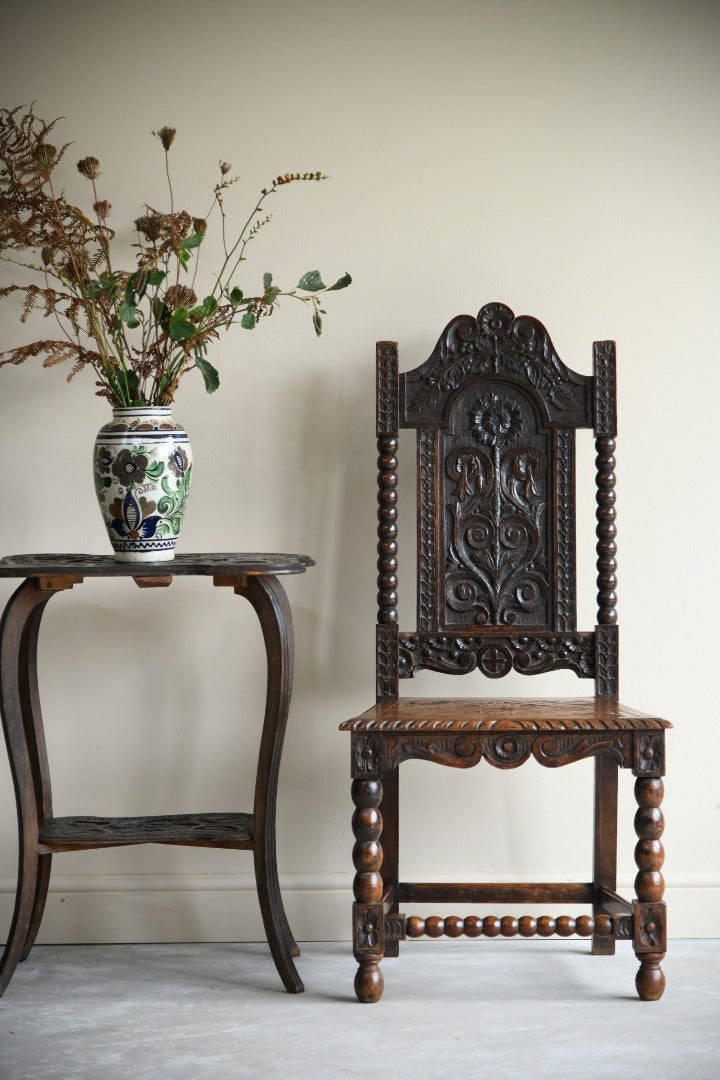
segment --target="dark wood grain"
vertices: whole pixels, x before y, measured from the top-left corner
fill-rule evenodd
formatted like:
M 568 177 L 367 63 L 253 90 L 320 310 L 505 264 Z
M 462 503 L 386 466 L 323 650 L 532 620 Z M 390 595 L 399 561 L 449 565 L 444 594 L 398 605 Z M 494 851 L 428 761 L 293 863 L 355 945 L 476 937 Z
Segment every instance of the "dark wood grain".
M 278 575 L 301 573 L 314 562 L 308 556 L 247 554 L 177 556 L 172 562 L 157 564 L 116 563 L 113 558 L 78 555 L 45 555 L 11 556 L 0 561 L 0 577 L 26 577 L 7 604 L 0 626 L 0 709 L 16 799 L 19 839 L 18 877 L 15 906 L 5 949 L 0 960 L 0 995 L 7 988 L 19 961 L 28 956 L 40 927 L 47 895 L 52 857 L 61 852 L 152 843 L 253 851 L 258 897 L 271 953 L 286 990 L 301 993 L 304 987 L 292 959 L 300 953 L 284 912 L 277 874 L 275 827 L 278 777 L 293 677 L 294 640 L 291 611 Z M 37 643 L 42 615 L 51 596 L 82 583 L 85 578 L 120 577 L 133 579 L 142 587 L 165 586 L 176 576 L 209 576 L 215 585 L 226 586 L 249 601 L 257 614 L 265 644 L 267 659 L 266 701 L 256 779 L 253 812 L 201 813 L 147 817 L 58 817 L 53 814 L 50 778 L 37 680 Z
M 121 577 L 144 578 L 175 576 L 191 576 L 287 574 L 303 573 L 308 567 L 316 565 L 311 557 L 303 555 L 248 553 L 215 553 L 211 554 L 178 554 L 171 561 L 155 563 L 118 562 L 111 555 L 61 554 L 10 555 L 0 559 L 0 577 L 30 578 L 75 575 L 81 577 Z
M 248 813 L 209 813 L 205 814 L 159 815 L 148 817 L 103 817 L 89 816 L 52 818 L 43 822 L 39 829 L 39 850 L 45 853 L 153 843 L 167 845 L 198 846 L 216 848 L 253 849 L 254 817 Z
M 301 952 L 291 932 L 280 893 L 276 856 L 276 810 L 278 781 L 293 679 L 294 655 L 294 632 L 291 611 L 284 589 L 276 576 L 250 576 L 234 590 L 249 601 L 257 614 L 262 630 L 267 658 L 266 703 L 257 770 L 254 805 L 254 857 L 256 881 L 262 916 L 272 955 L 286 990 L 291 993 L 301 993 L 305 987 L 291 959 Z
M 415 732 L 505 730 L 585 733 L 599 731 L 629 730 L 656 731 L 670 726 L 667 721 L 617 703 L 597 698 L 515 698 L 398 698 L 382 700 L 359 716 L 342 723 L 339 729 L 351 731 Z
M 410 371 L 399 372 L 397 343 L 379 342 L 376 351 L 378 470 L 378 607 L 376 637 L 376 704 L 339 726 L 350 734 L 353 782 L 380 785 L 385 831 L 369 840 L 359 810 L 355 814 L 356 858 L 373 860 L 373 889 L 365 888 L 356 875 L 354 949 L 359 966 L 355 992 L 361 1001 L 378 1001 L 384 985 L 379 961 L 396 954 L 405 937 L 581 936 L 591 938 L 594 955 L 613 954 L 617 940 L 631 940 L 641 963 L 636 986 L 642 999 L 657 999 L 665 986 L 660 964 L 665 948 L 659 805 L 652 804 L 665 771 L 665 719 L 619 703 L 616 486 L 617 415 L 615 343 L 605 340 L 593 343 L 591 375 L 582 375 L 563 363 L 543 323 L 497 302 L 482 306 L 477 316 L 458 315 L 446 325 L 429 357 Z M 592 882 L 579 884 L 403 883 L 401 879 L 399 766 L 407 760 L 417 759 L 466 770 L 483 762 L 504 771 L 533 760 L 550 769 L 589 759 L 594 761 Z M 577 629 L 576 431 L 591 428 L 597 449 L 595 483 L 597 614 L 595 628 Z M 405 428 L 416 430 L 417 614 L 415 627 L 404 631 L 399 624 L 398 435 Z M 630 770 L 638 779 L 636 901 L 616 897 L 619 769 Z M 590 914 L 549 916 L 403 916 L 398 908 L 403 903 L 585 903 Z M 593 697 L 507 699 L 496 694 L 499 681 L 511 672 L 529 676 L 562 669 L 593 683 Z M 493 696 L 424 698 L 399 696 L 400 683 L 425 670 L 492 681 Z
M 595 758 L 594 769 L 593 876 L 594 888 L 593 907 L 595 915 L 604 910 L 602 906 L 609 895 L 614 894 L 617 887 L 618 786 L 619 772 L 618 762 L 608 755 L 602 755 Z M 615 939 L 596 935 L 593 939 L 593 955 L 612 955 L 615 951 Z
M 539 904 L 556 903 L 568 903 L 587 904 L 592 902 L 594 892 L 592 883 L 454 883 L 442 882 L 422 883 L 400 882 L 397 889 L 398 901 L 408 903 L 425 903 L 432 904 L 453 901 L 459 904 L 514 903 L 530 902 Z

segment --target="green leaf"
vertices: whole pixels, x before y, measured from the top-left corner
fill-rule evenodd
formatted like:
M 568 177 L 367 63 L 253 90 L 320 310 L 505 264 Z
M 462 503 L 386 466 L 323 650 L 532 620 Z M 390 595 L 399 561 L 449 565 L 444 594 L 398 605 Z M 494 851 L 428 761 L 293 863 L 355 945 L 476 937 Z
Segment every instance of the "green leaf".
M 246 329 L 253 329 L 256 324 L 256 317 L 254 311 L 248 310 L 243 316 L 241 322 L 241 326 Z
M 345 288 L 351 284 L 352 280 L 350 273 L 345 273 L 342 277 L 337 280 L 333 285 L 327 288 L 327 291 L 336 291 Z
M 124 370 L 120 375 L 120 381 L 125 383 L 129 404 L 133 402 L 139 397 L 139 378 L 136 372 Z
M 301 277 L 297 287 L 305 291 L 312 292 L 323 290 L 325 286 L 319 271 L 315 270 L 306 273 Z
M 139 270 L 132 275 L 128 280 L 126 288 L 126 299 L 128 299 L 131 291 L 134 291 L 136 303 L 144 297 L 149 283 L 149 271 Z
M 199 247 L 203 240 L 204 236 L 204 232 L 195 232 L 189 236 L 183 241 L 182 248 L 188 250 Z
M 243 301 L 244 297 L 243 291 L 239 287 L 235 287 L 230 291 L 229 297 L 231 304 L 236 305 L 240 304 Z
M 158 269 L 153 269 L 148 272 L 148 283 L 152 286 L 160 285 L 166 276 L 165 272 Z
M 269 307 L 273 305 L 281 291 L 280 287 L 272 286 L 267 289 L 262 299 L 263 304 Z
M 172 339 L 181 341 L 193 339 L 197 332 L 197 327 L 192 322 L 185 318 L 176 318 L 174 314 L 170 321 L 168 329 L 168 333 Z
M 266 272 L 263 277 L 263 287 L 266 292 L 271 287 L 272 283 L 272 273 Z
M 202 375 L 207 393 L 212 393 L 218 389 L 220 382 L 218 373 L 214 366 L 204 359 L 200 354 L 196 352 L 195 357 L 195 362 L 198 369 Z
M 167 328 L 170 314 L 170 310 L 161 298 L 157 297 L 154 301 L 152 307 L 153 315 L 163 330 L 167 331 Z
M 137 318 L 137 309 L 135 304 L 129 304 L 125 300 L 121 305 L 119 311 L 119 318 L 131 329 L 138 327 L 140 324 Z
M 205 318 L 213 314 L 219 304 L 213 296 L 209 296 L 204 299 L 202 303 L 192 308 L 187 314 L 192 317 L 201 318 Z
M 86 288 L 88 295 L 93 299 L 103 295 L 116 295 L 119 291 L 119 285 L 114 275 L 101 274 L 99 278 L 93 281 L 88 282 Z
M 320 314 L 318 310 L 315 310 L 313 314 L 313 324 L 317 337 L 321 336 L 322 330 L 322 319 Z

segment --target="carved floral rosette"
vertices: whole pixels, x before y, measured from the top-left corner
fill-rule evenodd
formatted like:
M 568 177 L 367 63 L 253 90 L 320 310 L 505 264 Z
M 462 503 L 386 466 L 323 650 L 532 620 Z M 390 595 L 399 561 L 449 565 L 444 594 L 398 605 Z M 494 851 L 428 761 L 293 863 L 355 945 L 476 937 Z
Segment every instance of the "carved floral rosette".
M 174 557 L 176 543 L 184 515 L 192 474 L 192 455 L 187 432 L 172 420 L 171 407 L 146 406 L 133 408 L 114 408 L 112 420 L 100 429 L 95 444 L 93 460 L 94 481 L 101 512 L 116 558 L 121 561 L 140 562 L 168 561 Z

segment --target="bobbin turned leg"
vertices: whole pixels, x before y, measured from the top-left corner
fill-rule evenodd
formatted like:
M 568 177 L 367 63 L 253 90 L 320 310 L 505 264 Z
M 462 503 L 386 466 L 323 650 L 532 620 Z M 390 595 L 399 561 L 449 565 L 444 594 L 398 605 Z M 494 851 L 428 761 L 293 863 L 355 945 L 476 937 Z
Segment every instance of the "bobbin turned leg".
M 354 881 L 353 930 L 353 943 L 354 955 L 359 964 L 354 983 L 357 999 L 361 1002 L 371 1003 L 380 1000 L 385 981 L 378 965 L 384 956 L 384 916 L 382 900 L 383 882 L 380 872 L 382 861 L 382 850 L 379 840 L 382 830 L 382 819 L 379 808 L 382 797 L 382 783 L 377 779 L 354 779 L 352 785 L 352 796 L 355 807 L 352 824 L 356 840 L 353 851 L 353 860 L 356 870 Z
M 635 793 L 638 809 L 635 818 L 635 829 L 639 838 L 635 851 L 635 858 L 638 869 L 635 884 L 637 899 L 634 905 L 634 924 L 633 947 L 640 964 L 636 977 L 637 992 L 642 1000 L 658 1000 L 665 990 L 665 977 L 660 964 L 666 953 L 666 908 L 663 901 L 664 881 L 661 869 L 664 859 L 664 851 L 660 838 L 665 827 L 661 806 L 664 791 L 662 778 L 638 777 L 635 786 Z

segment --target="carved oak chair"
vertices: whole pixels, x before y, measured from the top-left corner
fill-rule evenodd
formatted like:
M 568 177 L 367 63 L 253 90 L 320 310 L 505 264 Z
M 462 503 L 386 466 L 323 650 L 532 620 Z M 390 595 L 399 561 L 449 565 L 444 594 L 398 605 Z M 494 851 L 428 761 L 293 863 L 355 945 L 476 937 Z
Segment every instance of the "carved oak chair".
M 354 852 L 354 953 L 359 965 L 355 980 L 356 995 L 361 1002 L 379 1001 L 384 983 L 379 961 L 398 954 L 399 941 L 409 937 L 581 936 L 591 938 L 593 954 L 614 954 L 616 939 L 630 939 L 640 964 L 635 983 L 641 1000 L 660 999 L 666 982 L 660 964 L 666 949 L 662 830 L 665 721 L 618 703 L 618 631 L 616 611 L 615 440 L 616 433 L 615 348 L 611 340 L 593 343 L 593 376 L 579 375 L 561 361 L 543 324 L 495 302 L 482 308 L 477 318 L 459 315 L 448 324 L 427 361 L 399 376 L 396 343 L 377 343 L 378 533 L 377 704 L 340 727 L 351 734 Z M 400 763 L 413 757 L 463 769 L 484 761 L 501 769 L 515 768 L 533 756 L 541 765 L 554 767 L 594 758 L 594 812 L 592 881 L 567 884 L 416 883 L 399 880 L 398 773 Z M 423 668 L 460 675 L 476 670 L 492 681 L 514 671 L 528 675 L 564 668 L 594 682 L 594 697 L 572 699 L 448 699 L 399 697 L 399 681 Z M 575 429 L 592 427 L 596 442 L 597 626 L 587 633 L 576 629 L 575 518 Z M 397 450 L 399 428 L 417 429 L 418 527 L 417 629 L 401 633 L 397 614 Z M 630 903 L 616 893 L 618 767 L 631 769 L 636 778 L 636 898 Z M 404 917 L 402 903 L 587 904 L 592 914 L 548 916 Z

